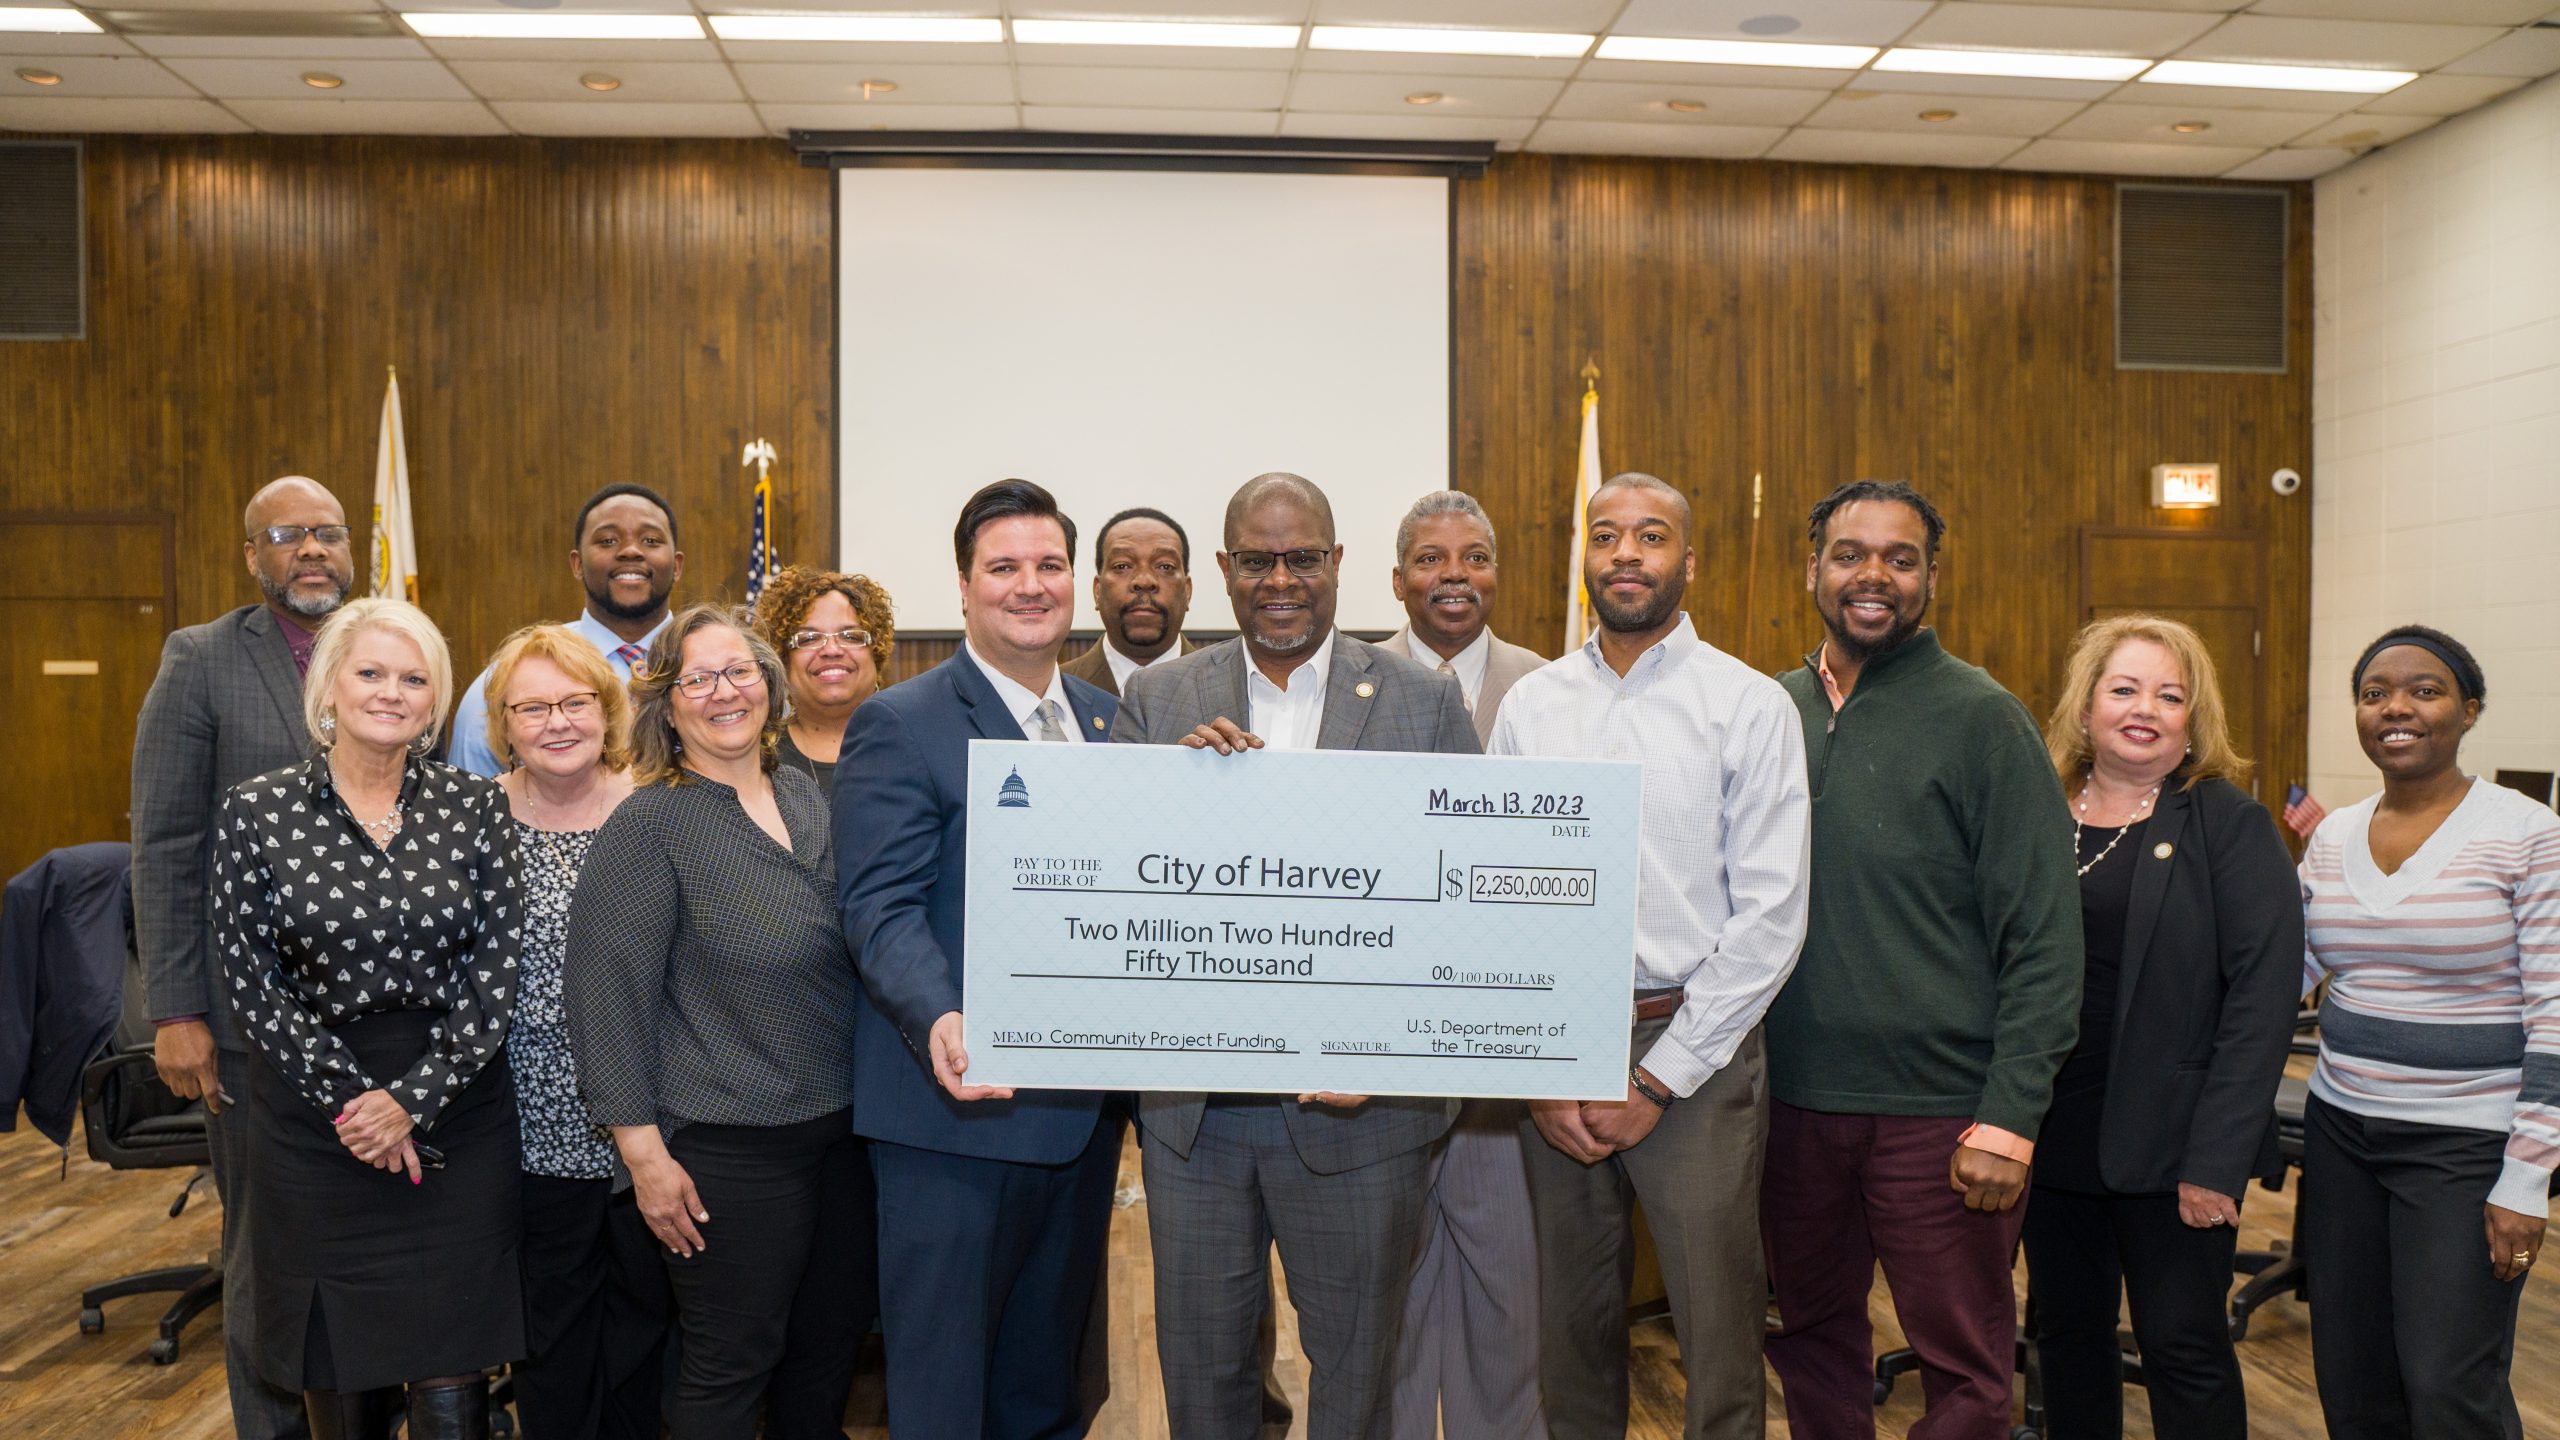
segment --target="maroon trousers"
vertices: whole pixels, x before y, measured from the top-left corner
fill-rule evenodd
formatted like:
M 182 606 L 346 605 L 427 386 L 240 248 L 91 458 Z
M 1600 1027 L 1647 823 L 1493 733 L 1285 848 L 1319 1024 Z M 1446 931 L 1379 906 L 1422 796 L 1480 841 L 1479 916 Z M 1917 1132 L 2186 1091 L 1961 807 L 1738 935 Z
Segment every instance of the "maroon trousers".
M 2011 1272 L 2026 1202 L 2004 1213 L 1969 1212 L 1949 1180 L 1950 1159 L 1968 1119 L 1827 1114 L 1771 1102 L 1760 1222 L 1782 1328 L 1767 1339 L 1767 1356 L 1781 1382 L 1790 1432 L 1798 1440 L 1872 1440 L 1874 1433 L 1872 1330 L 1866 1302 L 1880 1260 L 1903 1330 L 1920 1360 L 1927 1414 L 1910 1432 L 1911 1440 L 2003 1440 L 2009 1434 L 2017 1316 Z

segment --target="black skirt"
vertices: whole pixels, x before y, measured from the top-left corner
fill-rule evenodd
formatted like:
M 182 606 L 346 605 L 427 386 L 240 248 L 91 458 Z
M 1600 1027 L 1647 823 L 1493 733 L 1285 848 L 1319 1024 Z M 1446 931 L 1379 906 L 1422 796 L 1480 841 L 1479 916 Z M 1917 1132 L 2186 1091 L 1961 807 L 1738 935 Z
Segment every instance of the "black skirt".
M 318 1112 L 253 1049 L 249 1155 L 258 1175 L 257 1204 L 246 1217 L 256 1255 L 256 1359 L 263 1378 L 285 1390 L 361 1391 L 490 1368 L 526 1354 L 519 1247 L 521 1220 L 518 1122 L 511 1076 L 502 1050 L 419 1138 L 445 1153 L 446 1168 L 422 1170 L 423 1183 L 361 1163 L 338 1141 L 330 1115 Z M 332 1029 L 371 1076 L 402 1075 L 426 1050 L 436 1012 L 408 1011 L 359 1017 Z

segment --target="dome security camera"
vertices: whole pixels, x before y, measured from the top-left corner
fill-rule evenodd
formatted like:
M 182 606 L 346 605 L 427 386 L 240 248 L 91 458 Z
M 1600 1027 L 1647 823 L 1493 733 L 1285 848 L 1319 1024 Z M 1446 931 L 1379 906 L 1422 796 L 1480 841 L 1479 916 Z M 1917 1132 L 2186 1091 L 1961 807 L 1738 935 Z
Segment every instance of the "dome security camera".
M 2291 468 L 2283 468 L 2276 471 L 2270 478 L 2270 486 L 2278 496 L 2290 496 L 2299 492 L 2303 484 L 2303 477 L 2298 471 Z

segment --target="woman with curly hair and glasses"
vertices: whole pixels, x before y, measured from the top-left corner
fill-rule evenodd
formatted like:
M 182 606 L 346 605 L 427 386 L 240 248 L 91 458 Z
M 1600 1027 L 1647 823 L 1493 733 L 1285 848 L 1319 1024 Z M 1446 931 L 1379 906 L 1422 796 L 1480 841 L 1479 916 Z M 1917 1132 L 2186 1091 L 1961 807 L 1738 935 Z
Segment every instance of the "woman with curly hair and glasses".
M 880 674 L 895 649 L 895 634 L 891 602 L 885 590 L 865 576 L 792 565 L 778 572 L 759 596 L 755 618 L 756 633 L 782 658 L 789 703 L 786 726 L 780 741 L 781 762 L 813 776 L 823 797 L 831 796 L 834 767 L 846 728 L 856 708 L 880 688 Z

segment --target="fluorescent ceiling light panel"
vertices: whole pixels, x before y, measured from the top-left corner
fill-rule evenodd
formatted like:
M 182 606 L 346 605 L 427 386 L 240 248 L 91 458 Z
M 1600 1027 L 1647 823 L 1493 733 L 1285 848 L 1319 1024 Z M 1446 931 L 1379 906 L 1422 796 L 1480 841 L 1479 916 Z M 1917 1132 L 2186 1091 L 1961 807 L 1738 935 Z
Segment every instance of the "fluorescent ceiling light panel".
M 817 41 L 997 43 L 1003 40 L 1002 22 L 994 18 L 956 18 L 885 16 L 861 14 L 737 15 L 717 14 L 708 17 L 712 29 L 720 39 L 740 41 Z
M 1602 41 L 1596 55 L 1602 59 L 1826 69 L 1857 69 L 1878 55 L 1875 46 L 1757 42 L 1664 37 L 1612 36 Z
M 2129 80 L 2152 64 L 2149 59 L 2046 52 L 1909 48 L 1897 47 L 1886 52 L 1873 66 L 1877 71 L 2115 82 Z
M 1593 35 L 1468 29 L 1315 25 L 1310 32 L 1309 48 L 1323 50 L 1548 58 L 1579 58 L 1591 47 Z
M 446 39 L 703 39 L 700 22 L 688 14 L 500 13 L 492 12 L 400 12 L 400 17 L 420 37 Z
M 1295 48 L 1300 34 L 1297 25 L 1205 23 L 1174 21 L 1100 21 L 1015 19 L 1012 23 L 1013 39 L 1022 44 L 1162 46 L 1267 49 Z
M 0 32 L 37 33 L 101 33 L 101 27 L 86 15 L 71 9 L 20 7 L 0 7 Z
M 2387 93 L 2415 79 L 2416 72 L 2265 64 L 2164 60 L 2139 78 L 2144 82 L 2261 89 L 2371 94 Z

